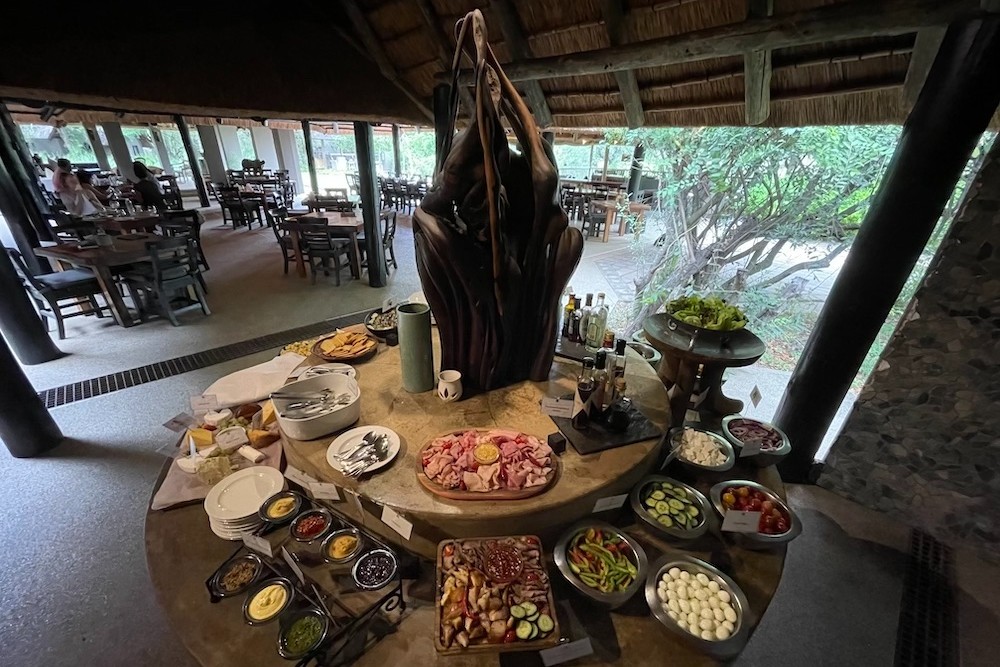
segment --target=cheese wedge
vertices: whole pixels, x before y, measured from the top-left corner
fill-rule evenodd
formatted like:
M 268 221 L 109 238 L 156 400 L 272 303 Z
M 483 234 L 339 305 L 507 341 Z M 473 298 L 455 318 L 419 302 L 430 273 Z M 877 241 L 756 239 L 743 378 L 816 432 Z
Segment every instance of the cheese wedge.
M 276 421 L 276 412 L 272 400 L 267 400 L 262 405 L 261 427 L 266 427 Z
M 266 430 L 254 430 L 252 429 L 248 431 L 248 435 L 251 446 L 257 449 L 260 449 L 269 445 L 278 439 L 279 435 Z
M 206 429 L 198 428 L 191 428 L 193 429 L 188 429 L 187 434 L 194 442 L 198 451 L 212 446 L 214 440 L 212 432 Z

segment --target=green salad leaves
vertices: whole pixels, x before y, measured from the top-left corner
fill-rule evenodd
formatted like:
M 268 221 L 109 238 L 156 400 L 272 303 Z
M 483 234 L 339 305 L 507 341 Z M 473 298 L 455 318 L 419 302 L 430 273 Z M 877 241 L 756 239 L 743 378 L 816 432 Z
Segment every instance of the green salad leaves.
M 724 331 L 729 331 L 743 328 L 747 322 L 746 315 L 738 308 L 728 304 L 722 299 L 718 297 L 710 297 L 704 298 L 695 295 L 682 297 L 671 301 L 667 304 L 666 311 L 675 318 L 690 325 L 711 330 Z

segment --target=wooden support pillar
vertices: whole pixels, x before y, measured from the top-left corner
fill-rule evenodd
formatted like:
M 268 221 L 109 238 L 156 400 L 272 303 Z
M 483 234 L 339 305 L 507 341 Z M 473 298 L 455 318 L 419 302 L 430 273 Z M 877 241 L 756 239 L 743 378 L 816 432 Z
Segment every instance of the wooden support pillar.
M 644 145 L 640 142 L 634 148 L 627 189 L 630 200 L 637 201 L 640 182 L 642 174 L 642 164 L 644 156 Z
M 39 239 L 53 240 L 54 236 L 48 221 L 51 211 L 49 203 L 42 191 L 43 187 L 35 170 L 28 147 L 18 127 L 10 114 L 6 104 L 0 104 L 0 158 L 4 163 L 10 179 L 21 200 L 28 217 L 27 220 Z
M 433 90 L 433 105 L 435 136 L 435 156 L 436 172 L 440 170 L 444 158 L 443 151 L 452 128 L 450 120 L 450 84 L 437 84 Z
M 0 438 L 14 457 L 25 458 L 37 456 L 58 445 L 63 439 L 62 433 L 50 414 L 45 408 L 2 337 L 0 337 L 0 377 L 4 378 L 0 385 Z M 9 263 L 4 256 L 1 261 Z
M 948 29 L 918 99 L 904 125 L 895 153 L 847 258 L 828 297 L 778 407 L 774 422 L 787 433 L 793 445 L 791 454 L 778 466 L 785 481 L 800 482 L 812 480 L 815 454 L 854 377 L 932 233 L 980 137 L 1000 102 L 1000 17 L 984 17 L 953 24 Z
M 100 139 L 96 124 L 90 123 L 85 123 L 84 127 L 99 167 L 103 170 L 110 171 L 112 167 L 105 148 Z
M 744 57 L 745 115 L 746 125 L 760 125 L 768 118 L 770 111 L 770 83 L 772 74 L 771 49 L 754 49 L 746 53 Z M 748 0 L 748 20 L 767 17 L 773 15 L 773 0 Z
M 382 242 L 382 233 L 379 222 L 380 208 L 376 172 L 373 131 L 370 122 L 354 122 L 354 130 L 359 171 L 359 180 L 361 203 L 366 241 L 365 253 L 370 287 L 384 287 L 387 283 L 387 270 Z
M 195 184 L 199 199 L 200 206 L 205 207 L 209 206 L 209 196 L 198 158 L 191 141 L 189 128 L 185 118 L 179 114 L 174 117 L 181 138 Z
M 209 178 L 213 183 L 228 184 L 225 159 L 217 131 L 215 125 L 202 125 L 196 127 L 200 138 Z
M 313 148 L 310 126 L 308 119 L 301 122 L 304 138 L 304 143 L 306 155 L 307 166 L 310 178 L 311 190 L 313 194 L 319 194 L 318 178 L 316 170 Z
M 132 180 L 138 180 L 132 167 L 133 159 L 120 124 L 112 122 L 101 123 L 108 141 L 109 147 L 114 157 L 119 174 L 124 178 Z
M 398 177 L 402 175 L 401 152 L 401 145 L 400 127 L 396 124 L 392 124 L 392 143 L 393 149 L 394 171 L 395 176 Z
M 554 146 L 554 141 L 555 135 L 553 131 L 543 131 L 541 134 L 542 140 L 550 146 Z
M 607 180 L 608 172 L 609 160 L 610 146 L 606 144 L 604 154 L 602 172 L 602 180 Z
M 155 126 L 150 126 L 150 132 L 161 164 L 159 166 L 163 169 L 165 174 L 172 175 L 176 173 L 170 161 L 170 157 L 162 138 L 162 130 Z
M 26 263 L 33 272 L 40 273 L 48 273 L 51 269 L 46 265 L 34 254 L 33 249 L 39 246 L 39 237 L 30 222 L 27 210 L 11 176 L 4 163 L 0 159 L 0 214 L 4 219 L 19 251 L 23 256 Z M 23 292 L 23 287 L 18 280 L 18 291 Z M 0 292 L 0 299 L 4 294 Z

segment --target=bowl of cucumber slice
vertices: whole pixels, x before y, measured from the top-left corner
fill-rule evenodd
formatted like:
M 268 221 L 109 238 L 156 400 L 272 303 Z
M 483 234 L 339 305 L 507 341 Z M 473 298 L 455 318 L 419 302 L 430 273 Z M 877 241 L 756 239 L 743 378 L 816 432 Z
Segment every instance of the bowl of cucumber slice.
M 640 520 L 670 537 L 681 539 L 694 539 L 703 535 L 708 529 L 709 504 L 707 498 L 695 488 L 666 476 L 653 475 L 643 479 L 633 489 L 630 495 L 631 507 Z

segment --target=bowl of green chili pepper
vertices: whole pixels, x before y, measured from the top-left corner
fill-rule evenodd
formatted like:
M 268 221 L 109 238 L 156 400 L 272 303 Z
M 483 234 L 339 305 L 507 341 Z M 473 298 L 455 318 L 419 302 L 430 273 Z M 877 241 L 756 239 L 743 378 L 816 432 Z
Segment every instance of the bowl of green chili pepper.
M 278 638 L 278 652 L 280 656 L 288 660 L 298 660 L 315 651 L 325 641 L 330 625 L 330 619 L 322 611 L 314 607 L 308 607 L 286 615 L 281 621 L 281 628 Z
M 554 559 L 561 574 L 582 594 L 613 609 L 622 606 L 642 587 L 648 565 L 646 555 L 639 543 L 622 531 L 608 523 L 592 520 L 585 520 L 572 525 L 557 542 L 554 552 Z

